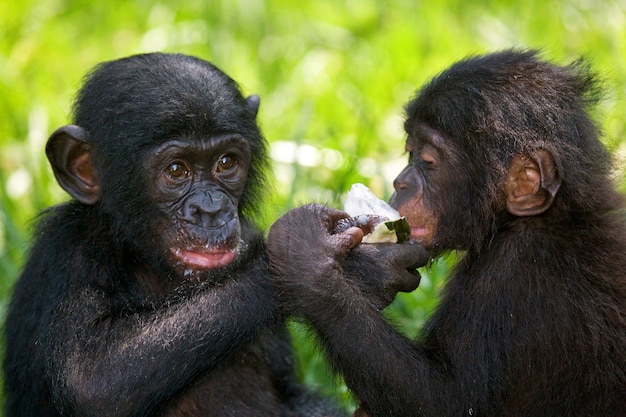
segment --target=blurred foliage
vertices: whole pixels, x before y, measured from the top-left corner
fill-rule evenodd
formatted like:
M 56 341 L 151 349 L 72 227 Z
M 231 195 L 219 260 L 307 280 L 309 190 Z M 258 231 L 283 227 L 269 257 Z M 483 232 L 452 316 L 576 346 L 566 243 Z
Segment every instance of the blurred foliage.
M 585 56 L 605 81 L 607 95 L 599 111 L 607 142 L 620 162 L 626 152 L 624 133 L 626 121 L 626 0 L 529 0 L 522 2 L 510 0 L 444 0 L 433 2 L 410 0 L 387 1 L 379 0 L 222 0 L 181 2 L 166 0 L 87 2 L 79 0 L 23 0 L 19 2 L 3 2 L 0 18 L 0 318 L 26 252 L 32 220 L 41 209 L 67 198 L 54 181 L 43 152 L 45 140 L 55 128 L 69 122 L 69 107 L 84 73 L 96 63 L 141 52 L 162 51 L 187 53 L 211 60 L 240 83 L 245 94 L 258 93 L 262 98 L 260 121 L 272 148 L 276 183 L 273 201 L 266 206 L 266 226 L 291 206 L 316 200 L 340 207 L 342 195 L 353 182 L 365 182 L 380 196 L 389 197 L 392 180 L 404 165 L 402 121 L 403 105 L 423 82 L 453 62 L 468 55 L 512 47 L 543 49 L 545 57 L 564 64 Z M 435 304 L 444 278 L 454 258 L 425 271 L 421 288 L 410 294 L 401 294 L 388 311 L 388 316 L 410 335 L 415 334 Z M 345 399 L 345 388 L 334 384 L 304 327 L 294 324 L 295 341 L 300 353 L 302 373 L 307 382 Z M 621 185 L 624 181 L 623 166 L 617 163 L 615 175 Z

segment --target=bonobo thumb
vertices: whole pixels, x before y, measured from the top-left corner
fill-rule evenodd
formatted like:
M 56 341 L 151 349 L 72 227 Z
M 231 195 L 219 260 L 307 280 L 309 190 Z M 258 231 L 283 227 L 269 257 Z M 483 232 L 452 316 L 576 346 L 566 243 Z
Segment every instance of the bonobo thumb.
M 430 256 L 427 250 L 421 245 L 410 242 L 403 244 L 378 244 L 377 247 L 383 258 L 385 258 L 395 273 L 390 284 L 395 291 L 402 292 L 410 292 L 414 290 L 418 287 L 420 280 L 420 276 L 416 268 L 426 265 L 430 261 Z
M 362 229 L 358 227 L 350 227 L 344 231 L 329 236 L 329 241 L 340 249 L 340 253 L 346 254 L 348 250 L 353 248 L 357 246 L 362 240 L 364 236 L 364 233 Z
M 395 249 L 396 256 L 395 258 L 399 265 L 406 266 L 407 269 L 415 269 L 426 265 L 431 260 L 431 256 L 428 250 L 420 244 L 413 242 L 408 242 L 400 245 L 396 245 L 396 251 Z
M 392 302 L 398 292 L 410 292 L 419 286 L 420 276 L 416 269 L 428 263 L 430 257 L 425 248 L 418 244 L 407 243 L 403 244 L 389 243 L 377 243 L 373 244 L 365 243 L 357 246 L 351 251 L 343 264 L 344 276 L 361 290 L 362 294 L 374 304 L 379 310 L 384 308 Z

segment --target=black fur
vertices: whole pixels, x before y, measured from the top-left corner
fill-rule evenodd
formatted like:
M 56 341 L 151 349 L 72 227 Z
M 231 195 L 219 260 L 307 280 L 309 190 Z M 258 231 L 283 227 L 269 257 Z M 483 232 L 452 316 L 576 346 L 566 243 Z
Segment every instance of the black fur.
M 355 251 L 349 254 L 344 243 L 327 233 L 336 212 L 308 206 L 291 211 L 271 228 L 268 243 L 270 262 L 283 289 L 286 306 L 312 323 L 335 369 L 344 376 L 349 387 L 363 403 L 354 416 L 423 416 L 626 417 L 626 231 L 622 198 L 613 190 L 609 155 L 598 139 L 598 130 L 587 112 L 597 99 L 597 84 L 583 64 L 560 67 L 541 60 L 535 52 L 506 51 L 461 61 L 431 81 L 407 107 L 409 165 L 396 180 L 392 202 L 409 221 L 414 238 L 437 254 L 453 248 L 466 251 L 448 282 L 441 303 L 414 342 L 395 331 L 378 312 L 370 294 L 353 285 Z M 359 274 L 383 280 L 398 273 L 399 265 L 390 267 L 385 275 L 365 264 Z M 311 261 L 305 264 L 289 262 L 305 252 Z M 410 250 L 397 244 L 397 252 Z
M 235 82 L 208 62 L 182 55 L 146 54 L 101 64 L 89 76 L 75 103 L 75 124 L 59 129 L 49 140 L 48 153 L 59 182 L 77 199 L 42 213 L 26 266 L 15 287 L 5 327 L 6 355 L 4 362 L 7 416 L 337 416 L 337 411 L 303 389 L 293 375 L 292 352 L 282 316 L 277 313 L 262 235 L 253 222 L 262 200 L 267 162 L 265 143 L 255 121 L 258 97 L 243 98 Z M 187 263 L 173 248 L 212 252 L 202 260 L 212 265 L 206 268 Z M 175 165 L 159 165 L 175 143 Z M 234 254 L 232 261 L 223 261 L 222 253 Z M 181 166 L 192 174 L 177 177 Z M 213 254 L 223 265 L 212 264 Z M 224 169 L 217 165 L 224 154 Z

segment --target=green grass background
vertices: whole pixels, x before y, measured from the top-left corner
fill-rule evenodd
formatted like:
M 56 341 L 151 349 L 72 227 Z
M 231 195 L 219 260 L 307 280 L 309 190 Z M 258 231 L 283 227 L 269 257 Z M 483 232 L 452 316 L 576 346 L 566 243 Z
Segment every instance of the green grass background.
M 275 184 L 272 202 L 265 205 L 265 227 L 292 206 L 318 200 L 341 208 L 343 195 L 353 182 L 365 182 L 381 197 L 390 197 L 392 180 L 404 164 L 402 121 L 403 105 L 423 82 L 455 61 L 469 55 L 513 47 L 542 48 L 545 57 L 566 64 L 582 56 L 601 74 L 608 94 L 597 112 L 605 131 L 605 142 L 617 156 L 615 174 L 619 183 L 624 184 L 623 156 L 626 152 L 626 0 L 523 0 L 429 0 L 304 0 L 120 1 L 24 0 L 17 2 L 3 0 L 0 4 L 0 318 L 4 317 L 10 290 L 24 260 L 34 216 L 45 207 L 68 199 L 54 181 L 43 151 L 46 138 L 57 127 L 69 122 L 70 103 L 84 73 L 98 62 L 142 52 L 165 51 L 192 54 L 210 60 L 238 81 L 245 93 L 261 95 L 260 123 L 273 149 Z M 424 272 L 423 284 L 416 292 L 400 295 L 386 313 L 409 335 L 414 335 L 437 302 L 438 294 L 454 256 Z M 301 326 L 293 325 L 303 379 L 328 394 L 348 402 L 344 386 L 330 376 L 310 337 Z

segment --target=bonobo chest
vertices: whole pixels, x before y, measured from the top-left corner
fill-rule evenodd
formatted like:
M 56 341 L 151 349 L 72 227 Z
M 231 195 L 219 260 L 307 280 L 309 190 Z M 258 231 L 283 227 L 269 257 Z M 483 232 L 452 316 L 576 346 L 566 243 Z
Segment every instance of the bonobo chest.
M 163 416 L 172 417 L 192 416 L 213 417 L 221 417 L 230 415 L 268 417 L 277 415 L 280 404 L 272 378 L 272 372 L 263 357 L 264 347 L 257 343 L 243 350 L 235 353 L 219 367 L 199 376 L 172 401 Z

